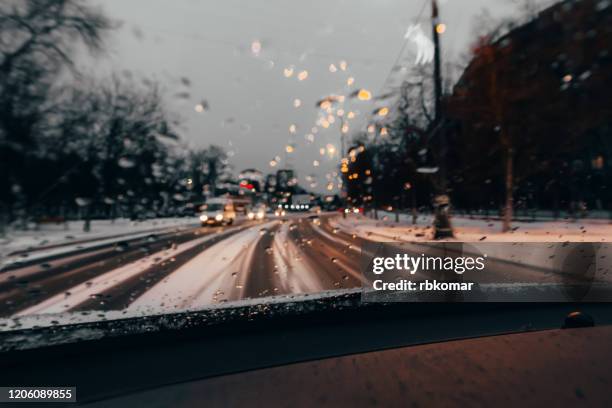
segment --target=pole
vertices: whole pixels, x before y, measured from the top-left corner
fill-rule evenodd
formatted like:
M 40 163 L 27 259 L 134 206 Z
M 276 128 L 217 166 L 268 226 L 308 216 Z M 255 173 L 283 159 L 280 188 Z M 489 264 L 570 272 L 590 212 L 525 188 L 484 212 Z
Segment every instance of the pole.
M 437 137 L 438 141 L 439 157 L 437 181 L 436 189 L 438 190 L 433 203 L 435 213 L 434 224 L 434 239 L 440 239 L 453 237 L 453 232 L 450 220 L 450 199 L 447 194 L 446 177 L 446 143 L 444 136 L 444 129 L 440 126 L 442 119 L 442 90 L 440 44 L 439 19 L 439 10 L 436 0 L 432 0 L 431 6 L 432 10 L 432 35 L 434 46 L 434 95 L 435 111 L 432 132 L 441 132 Z
M 345 122 L 344 117 L 342 117 L 340 123 L 340 137 L 341 145 L 340 150 L 341 148 L 340 157 L 344 159 L 345 149 L 345 134 L 344 130 L 345 126 Z
M 344 118 L 341 118 L 340 124 L 340 141 L 339 156 L 341 163 L 345 155 L 345 146 L 344 129 Z M 340 196 L 343 203 L 342 214 L 342 218 L 346 218 L 346 211 L 348 207 L 348 201 L 346 196 L 345 198 L 345 193 L 347 187 L 345 181 L 347 180 L 343 180 L 342 186 L 340 190 Z
M 441 106 L 442 88 L 441 71 L 440 48 L 440 41 L 438 29 L 439 19 L 439 12 L 436 0 L 432 0 L 432 35 L 434 46 L 434 75 L 435 119 L 435 123 L 438 123 L 441 116 Z

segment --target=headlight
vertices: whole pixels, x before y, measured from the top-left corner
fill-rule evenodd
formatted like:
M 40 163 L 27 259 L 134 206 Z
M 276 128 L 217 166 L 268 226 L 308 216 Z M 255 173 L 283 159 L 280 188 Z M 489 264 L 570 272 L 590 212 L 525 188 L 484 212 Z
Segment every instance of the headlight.
M 264 217 L 264 212 L 261 211 L 257 213 L 257 219 L 263 219 Z
M 198 218 L 203 222 L 206 222 L 208 220 L 208 216 L 206 215 L 202 215 Z
M 360 212 L 358 208 L 354 208 L 353 211 L 355 213 L 359 213 Z
M 247 216 L 249 220 L 253 220 L 255 218 L 255 214 L 253 212 L 249 212 L 247 215 Z
M 222 214 L 218 214 L 215 216 L 215 220 L 217 221 L 221 221 L 223 220 L 223 216 Z

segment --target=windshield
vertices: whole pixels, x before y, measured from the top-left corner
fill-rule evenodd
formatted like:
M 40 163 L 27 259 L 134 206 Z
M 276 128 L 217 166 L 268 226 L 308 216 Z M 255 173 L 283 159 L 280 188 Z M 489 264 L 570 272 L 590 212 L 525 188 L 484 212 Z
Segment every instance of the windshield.
M 214 212 L 223 211 L 225 207 L 223 204 L 208 204 L 203 207 L 203 209 L 204 211 L 209 212 Z
M 481 254 L 501 270 L 480 280 L 452 266 L 464 281 L 477 280 L 490 301 L 510 285 L 532 288 L 566 282 L 566 275 L 555 274 L 558 244 L 569 242 L 594 243 L 592 255 L 603 263 L 601 244 L 612 240 L 612 115 L 610 32 L 612 9 L 608 0 L 563 1 L 447 0 L 330 1 L 52 0 L 3 0 L 0 11 L 0 330 L 228 307 L 247 301 L 258 304 L 367 289 L 389 268 L 382 260 L 371 276 L 364 272 L 381 247 L 393 252 L 406 243 L 471 243 L 458 249 L 477 264 Z M 607 266 L 598 264 L 588 282 L 608 283 Z M 417 246 L 406 250 L 425 260 L 434 253 Z M 214 200 L 231 200 L 233 210 L 223 213 L 224 205 Z M 539 257 L 532 256 L 535 247 L 513 243 L 539 243 Z M 507 243 L 496 249 L 486 244 Z

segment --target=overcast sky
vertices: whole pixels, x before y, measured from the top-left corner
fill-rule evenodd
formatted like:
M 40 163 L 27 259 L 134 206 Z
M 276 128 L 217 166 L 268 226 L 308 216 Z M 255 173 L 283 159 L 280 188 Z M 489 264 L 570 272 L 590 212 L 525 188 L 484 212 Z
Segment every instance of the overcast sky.
M 340 147 L 340 127 L 338 122 L 325 129 L 318 125 L 313 143 L 305 139 L 316 124 L 319 112 L 315 107 L 316 101 L 328 94 L 348 94 L 352 89 L 364 88 L 376 93 L 380 90 L 400 51 L 407 28 L 418 23 L 429 37 L 429 0 L 232 0 L 215 1 L 193 0 L 95 0 L 110 17 L 122 24 L 107 40 L 108 53 L 89 65 L 101 77 L 111 73 L 129 71 L 137 76 L 154 78 L 162 85 L 169 109 L 181 118 L 180 133 L 185 144 L 196 147 L 218 144 L 231 154 L 230 162 L 236 171 L 253 167 L 266 172 L 289 166 L 295 169 L 302 185 L 309 186 L 303 179 L 308 175 L 315 175 L 318 181 L 317 192 L 326 186 L 326 175 L 336 170 L 339 157 L 321 156 L 320 149 L 330 145 Z M 448 25 L 442 38 L 445 61 L 458 62 L 473 40 L 475 18 L 485 7 L 494 18 L 514 17 L 520 11 L 517 2 L 508 0 L 440 0 L 441 20 Z M 357 117 L 349 121 L 350 131 L 363 128 L 368 114 L 376 107 L 375 103 L 353 101 L 344 106 L 345 112 L 354 111 Z M 414 64 L 417 48 L 410 40 L 401 59 L 402 66 Z M 387 91 L 405 79 L 400 70 L 387 83 Z M 209 103 L 209 110 L 198 114 L 194 107 L 203 101 Z M 273 169 L 268 163 L 278 155 L 282 161 Z M 296 147 L 292 154 L 284 153 L 288 143 Z M 297 77 L 302 70 L 309 73 L 301 82 Z M 347 61 L 347 71 L 340 70 L 340 61 Z M 253 42 L 261 43 L 261 50 L 252 49 Z M 336 64 L 338 72 L 330 72 L 329 64 Z M 292 67 L 294 72 L 288 79 L 285 70 Z M 347 86 L 348 77 L 354 77 L 354 85 Z M 293 123 L 296 127 L 295 135 L 288 130 Z M 188 93 L 189 97 L 176 97 L 177 93 Z M 298 108 L 293 105 L 296 98 L 302 103 Z M 188 86 L 181 78 L 189 79 Z M 321 163 L 314 167 L 314 159 Z

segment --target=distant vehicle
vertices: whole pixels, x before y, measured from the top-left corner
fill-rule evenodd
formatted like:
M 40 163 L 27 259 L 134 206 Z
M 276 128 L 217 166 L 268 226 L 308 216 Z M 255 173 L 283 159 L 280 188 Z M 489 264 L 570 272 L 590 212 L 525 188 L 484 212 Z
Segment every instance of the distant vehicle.
M 213 198 L 208 200 L 205 204 L 201 206 L 201 212 L 199 218 L 202 226 L 213 225 L 231 225 L 236 218 L 236 208 L 233 200 L 225 198 Z
M 291 197 L 291 203 L 288 209 L 291 211 L 307 211 L 311 208 L 312 204 L 312 199 L 310 194 L 296 194 Z M 285 209 L 287 209 L 287 205 L 285 205 Z
M 262 220 L 265 218 L 266 214 L 266 206 L 264 205 L 258 205 L 248 211 L 247 216 L 248 220 Z
M 279 206 L 275 211 L 275 216 L 280 217 L 285 216 L 286 214 L 286 212 L 280 204 Z
M 362 214 L 364 213 L 364 209 L 361 207 L 345 207 L 347 208 L 343 208 L 339 209 L 340 212 L 344 212 L 346 214 L 351 214 L 349 213 L 358 214 Z

